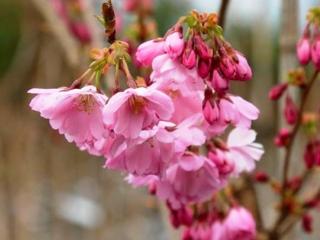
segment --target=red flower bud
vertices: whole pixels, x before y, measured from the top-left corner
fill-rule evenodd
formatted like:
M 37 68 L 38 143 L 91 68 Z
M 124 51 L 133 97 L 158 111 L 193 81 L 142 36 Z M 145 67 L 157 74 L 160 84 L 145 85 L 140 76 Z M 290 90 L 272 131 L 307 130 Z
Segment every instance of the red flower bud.
M 286 120 L 288 124 L 295 124 L 298 118 L 298 109 L 297 107 L 290 96 L 291 95 L 287 95 L 285 105 L 284 113 Z
M 304 160 L 306 167 L 310 169 L 311 168 L 315 166 L 320 166 L 320 141 L 318 140 L 313 140 L 315 141 L 311 141 L 307 144 L 304 155 Z
M 210 73 L 211 65 L 211 59 L 206 60 L 200 59 L 198 65 L 198 73 L 200 77 L 204 78 L 208 77 L 209 73 Z
M 267 183 L 270 179 L 269 175 L 266 173 L 261 171 L 257 171 L 255 174 L 255 180 L 258 182 L 263 183 Z
M 311 215 L 307 214 L 304 214 L 302 218 L 302 226 L 303 230 L 307 233 L 311 233 L 313 230 L 313 226 L 312 228 L 313 223 L 313 219 Z
M 194 38 L 195 45 L 196 51 L 200 58 L 204 60 L 207 60 L 212 58 L 213 54 L 212 49 L 211 50 L 203 40 L 200 35 L 196 35 Z
M 285 129 L 281 129 L 275 138 L 274 143 L 279 147 L 283 147 L 287 145 L 291 136 L 291 132 L 287 129 L 283 128 Z
M 278 100 L 283 94 L 287 89 L 288 85 L 287 83 L 281 83 L 283 84 L 279 84 L 273 87 L 269 92 L 269 99 L 274 100 Z

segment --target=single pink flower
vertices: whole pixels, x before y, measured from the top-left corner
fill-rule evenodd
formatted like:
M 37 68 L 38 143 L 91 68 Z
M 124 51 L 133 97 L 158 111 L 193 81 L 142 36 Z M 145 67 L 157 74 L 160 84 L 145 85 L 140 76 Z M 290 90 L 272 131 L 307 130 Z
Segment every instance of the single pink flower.
M 108 137 L 108 131 L 103 123 L 102 112 L 107 100 L 106 96 L 97 92 L 96 88 L 93 86 L 86 86 L 80 89 L 71 89 L 66 88 L 50 89 L 32 89 L 27 92 L 36 95 L 30 103 L 30 107 L 35 111 L 40 112 L 41 116 L 48 119 L 52 128 L 58 130 L 60 134 L 63 134 L 69 142 L 75 142 L 79 148 L 83 150 L 85 149 L 97 155 L 101 155 L 94 148 L 95 144 L 102 139 Z
M 286 83 L 283 83 L 279 84 L 275 86 L 270 90 L 269 95 L 269 99 L 273 100 L 277 100 L 282 97 L 282 96 L 287 89 L 288 88 L 288 84 Z
M 244 208 L 240 207 L 233 207 L 229 212 L 226 218 L 223 222 L 217 221 L 212 225 L 212 236 L 211 240 L 256 240 L 256 224 L 254 219 L 252 215 L 249 211 Z
M 138 48 L 136 54 L 136 58 L 138 62 L 145 66 L 151 66 L 153 59 L 162 54 L 164 54 L 164 50 L 165 42 L 161 39 L 155 39 L 157 40 L 152 40 L 142 43 Z
M 192 153 L 186 153 L 180 158 L 176 164 L 174 164 L 167 169 L 163 179 L 157 183 L 157 196 L 170 202 L 171 206 L 175 209 L 180 208 L 184 204 L 201 201 L 207 198 L 216 191 L 222 187 L 224 183 L 220 179 L 216 166 L 208 159 L 202 156 L 198 156 Z
M 291 95 L 287 95 L 285 103 L 284 114 L 286 120 L 288 124 L 295 124 L 298 119 L 298 111 L 299 111 L 296 105 L 293 101 L 293 99 L 289 96 Z
M 263 145 L 254 142 L 256 138 L 256 131 L 243 128 L 236 128 L 231 131 L 228 137 L 227 145 L 229 150 L 228 158 L 234 162 L 235 170 L 236 175 L 244 171 L 250 171 L 254 170 L 255 166 L 255 162 L 260 160 L 264 152 Z
M 152 65 L 153 71 L 150 78 L 151 78 L 152 82 L 156 83 L 159 88 L 164 88 L 168 85 L 173 91 L 178 90 L 180 91 L 182 95 L 186 96 L 187 95 L 194 95 L 196 91 L 204 91 L 204 84 L 202 80 L 195 69 L 188 69 L 176 60 L 173 60 L 166 54 L 159 56 L 154 60 Z
M 166 37 L 164 49 L 165 51 L 172 59 L 175 59 L 179 57 L 182 53 L 184 49 L 184 45 L 185 45 L 184 41 L 181 35 L 181 33 L 177 32 L 175 32 Z
M 311 58 L 311 48 L 309 40 L 307 37 L 304 36 L 298 41 L 297 46 L 297 55 L 298 59 L 302 65 L 304 65 L 308 64 Z
M 155 89 L 148 87 L 150 88 L 138 88 L 134 89 L 130 88 L 122 92 L 120 92 L 111 97 L 104 109 L 104 122 L 117 134 L 122 135 L 127 138 L 138 138 L 140 131 L 146 128 L 151 128 L 161 120 L 166 120 L 170 119 L 174 111 L 174 106 L 169 96 Z
M 197 58 L 196 57 L 195 51 L 192 49 L 185 49 L 184 53 L 183 51 L 182 59 L 182 63 L 185 67 L 189 69 L 193 69 L 196 65 Z

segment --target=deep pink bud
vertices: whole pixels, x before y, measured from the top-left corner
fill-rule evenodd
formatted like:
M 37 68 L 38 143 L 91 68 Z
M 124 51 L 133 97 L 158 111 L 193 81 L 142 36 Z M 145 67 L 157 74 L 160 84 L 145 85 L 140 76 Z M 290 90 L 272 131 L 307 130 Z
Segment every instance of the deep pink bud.
M 312 60 L 314 64 L 317 69 L 320 69 L 320 37 L 318 36 L 313 43 L 312 46 L 311 52 Z
M 307 144 L 304 155 L 304 159 L 306 167 L 310 169 L 311 168 L 315 166 L 320 166 L 320 141 L 318 140 L 315 140 L 311 141 Z
M 287 123 L 293 125 L 291 124 L 295 124 L 298 118 L 298 109 L 297 107 L 290 96 L 291 95 L 287 95 L 285 105 L 284 113 Z
M 194 51 L 195 50 L 189 49 L 185 49 L 185 50 L 182 57 L 182 63 L 186 68 L 191 69 L 195 67 L 196 63 L 196 55 Z
M 185 226 L 190 227 L 192 225 L 193 221 L 193 217 L 192 210 L 186 207 L 184 207 L 178 210 L 178 216 L 181 224 Z
M 307 214 L 304 214 L 302 218 L 302 224 L 303 230 L 307 233 L 311 233 L 313 230 L 313 226 L 312 228 L 313 223 L 313 219 L 311 215 Z
M 288 85 L 287 83 L 282 83 L 280 84 L 279 84 L 273 87 L 269 92 L 269 99 L 274 100 L 278 100 L 283 94 L 287 89 Z
M 305 36 L 303 36 L 298 42 L 296 47 L 298 60 L 300 61 L 300 63 L 304 65 L 309 63 L 311 56 L 311 49 L 309 39 Z
M 282 129 L 281 129 L 275 138 L 274 142 L 278 147 L 282 147 L 287 146 L 288 143 L 291 136 L 291 132 L 288 129 L 284 128 Z
M 245 57 L 241 54 L 237 52 L 236 55 L 238 59 L 238 63 L 236 65 L 236 75 L 234 80 L 244 81 L 249 80 L 252 78 L 252 72 L 251 68 L 248 63 Z
M 211 58 L 212 58 L 213 54 L 212 50 L 208 47 L 208 46 L 203 40 L 200 35 L 196 35 L 194 38 L 196 51 L 198 55 L 199 55 L 201 59 L 207 60 Z
M 205 105 L 204 103 L 203 112 L 204 116 L 208 123 L 212 124 L 213 123 L 218 120 L 220 115 L 218 107 L 214 102 L 214 105 L 210 105 L 212 104 L 208 101 L 206 101 Z
M 164 48 L 165 50 L 169 55 L 172 59 L 175 59 L 181 55 L 184 49 L 184 41 L 181 35 L 182 34 L 178 32 L 174 32 L 167 37 L 165 41 L 165 45 Z
M 227 91 L 229 88 L 229 81 L 222 76 L 218 71 L 219 70 L 214 70 L 212 76 L 211 82 L 213 87 L 218 93 L 222 93 Z
M 210 72 L 211 66 L 211 59 L 205 60 L 204 59 L 200 59 L 198 65 L 198 73 L 200 77 L 204 78 L 208 77 Z
M 262 171 L 258 171 L 256 172 L 254 177 L 257 182 L 264 183 L 268 182 L 270 179 L 269 175 L 266 173 Z
M 236 74 L 236 67 L 234 62 L 232 58 L 227 55 L 226 55 L 221 58 L 221 59 L 219 67 L 223 74 L 227 79 L 234 79 Z
M 79 22 L 72 22 L 74 23 L 70 23 L 70 30 L 73 34 L 81 43 L 86 44 L 90 43 L 92 39 L 92 37 L 90 31 L 88 27 L 85 23 Z

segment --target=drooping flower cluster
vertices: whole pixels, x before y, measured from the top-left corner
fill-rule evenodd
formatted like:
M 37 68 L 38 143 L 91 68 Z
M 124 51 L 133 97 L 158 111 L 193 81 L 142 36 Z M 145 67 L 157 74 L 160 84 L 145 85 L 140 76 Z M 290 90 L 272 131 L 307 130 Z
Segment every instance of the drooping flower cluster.
M 263 153 L 262 145 L 255 143 L 256 133 L 250 129 L 252 121 L 258 118 L 259 110 L 252 104 L 238 96 L 232 94 L 228 91 L 230 82 L 234 80 L 245 81 L 252 77 L 252 72 L 245 57 L 224 40 L 221 29 L 217 24 L 217 16 L 213 14 L 201 14 L 194 11 L 188 16 L 183 18 L 162 38 L 155 39 L 141 44 L 136 55 L 137 61 L 146 66 L 152 67 L 149 85 L 141 77 L 135 81 L 131 75 L 126 62 L 128 45 L 124 42 L 116 41 L 108 48 L 101 50 L 84 76 L 92 75 L 86 83 L 83 76 L 70 87 L 49 90 L 33 89 L 28 92 L 36 95 L 30 104 L 33 110 L 40 112 L 42 117 L 49 119 L 51 126 L 81 149 L 106 158 L 105 168 L 117 170 L 128 175 L 127 181 L 135 186 L 148 186 L 151 192 L 168 203 L 171 210 L 179 212 L 190 204 L 196 204 L 208 199 L 225 185 L 230 177 L 236 177 L 244 171 L 252 171 Z M 91 85 L 94 78 L 99 79 L 100 75 L 115 68 L 115 80 L 116 88 L 113 95 L 108 98 L 101 90 Z M 240 215 L 247 219 L 246 214 L 239 210 L 230 210 L 228 217 L 218 231 L 227 231 L 230 240 L 244 235 L 238 232 L 234 233 L 231 225 L 239 220 L 233 215 Z M 124 73 L 128 88 L 121 91 L 120 72 Z M 223 135 L 228 127 L 233 128 L 224 142 Z M 255 229 L 254 222 L 244 228 L 250 227 L 250 234 Z M 191 225 L 190 232 L 197 231 Z M 208 239 L 204 237 L 186 239 Z

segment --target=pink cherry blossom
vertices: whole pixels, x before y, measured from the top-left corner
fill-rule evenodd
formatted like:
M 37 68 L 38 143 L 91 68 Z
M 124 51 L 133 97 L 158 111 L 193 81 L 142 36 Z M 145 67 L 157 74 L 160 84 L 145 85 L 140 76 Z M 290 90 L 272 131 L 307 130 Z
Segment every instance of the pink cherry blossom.
M 212 240 L 212 231 L 210 227 L 211 226 L 203 225 L 199 224 L 186 229 L 183 233 L 182 240 Z
M 151 128 L 161 120 L 166 120 L 170 119 L 174 111 L 174 106 L 169 96 L 153 88 L 138 88 L 134 89 L 130 88 L 122 92 L 120 92 L 111 97 L 104 109 L 104 121 L 106 125 L 110 126 L 116 134 L 120 134 L 127 138 L 138 138 L 140 131 L 146 128 Z
M 190 153 L 186 153 L 180 158 L 176 164 L 174 164 L 167 169 L 165 174 L 165 178 L 157 182 L 156 187 L 157 190 L 156 195 L 162 199 L 169 201 L 173 208 L 180 208 L 182 204 L 201 201 L 207 198 L 216 191 L 223 186 L 224 182 L 220 180 L 218 171 L 215 165 L 207 158 Z
M 136 54 L 136 58 L 138 62 L 145 66 L 150 66 L 155 57 L 165 53 L 164 49 L 166 42 L 161 39 L 152 40 L 142 43 L 138 48 Z
M 256 131 L 243 128 L 236 128 L 231 131 L 228 137 L 227 144 L 229 151 L 228 158 L 234 162 L 235 170 L 235 174 L 240 173 L 244 171 L 250 171 L 254 170 L 256 161 L 260 160 L 264 152 L 262 145 L 254 142 L 256 138 Z
M 221 237 L 221 240 L 255 240 L 256 238 L 256 224 L 254 219 L 252 215 L 249 211 L 244 208 L 240 207 L 235 207 L 230 210 L 228 215 L 224 221 L 223 223 L 224 231 L 224 235 L 222 239 Z M 217 239 L 212 239 L 212 240 L 216 240 Z
M 80 89 L 70 89 L 66 88 L 50 89 L 32 89 L 28 92 L 36 95 L 30 103 L 30 107 L 35 111 L 40 112 L 41 116 L 48 119 L 52 128 L 58 130 L 60 134 L 64 134 L 66 138 L 69 142 L 74 142 L 83 150 L 85 149 L 97 155 L 101 155 L 95 150 L 94 146 L 96 142 L 107 137 L 108 137 L 108 131 L 103 123 L 102 112 L 107 100 L 106 96 L 97 92 L 96 88 L 93 86 L 86 86 Z
M 166 38 L 165 43 L 164 49 L 167 54 L 173 59 L 175 59 L 181 55 L 184 49 L 184 41 L 180 32 L 175 32 L 171 34 Z

